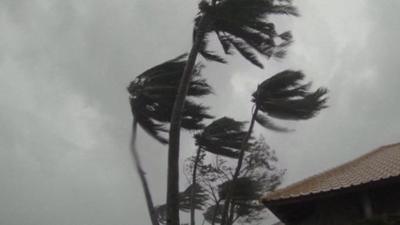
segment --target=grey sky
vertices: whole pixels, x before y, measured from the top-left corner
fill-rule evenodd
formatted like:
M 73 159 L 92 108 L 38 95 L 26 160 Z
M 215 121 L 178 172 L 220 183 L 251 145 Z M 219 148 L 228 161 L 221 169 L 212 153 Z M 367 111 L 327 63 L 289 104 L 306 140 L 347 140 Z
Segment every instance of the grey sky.
M 178 0 L 84 0 L 0 0 L 0 224 L 15 225 L 62 225 L 149 224 L 141 188 L 133 168 L 128 148 L 131 116 L 127 102 L 126 85 L 137 75 L 149 67 L 189 50 L 191 34 L 192 19 L 196 11 L 196 1 Z M 216 95 L 203 100 L 212 106 L 215 116 L 225 115 L 248 121 L 250 114 L 250 94 L 259 82 L 278 71 L 289 68 L 303 70 L 316 86 L 321 85 L 330 88 L 329 108 L 313 120 L 287 124 L 297 129 L 293 134 L 275 134 L 258 129 L 277 152 L 282 166 L 288 169 L 285 185 L 348 160 L 379 146 L 400 141 L 399 69 L 400 47 L 396 41 L 400 40 L 400 2 L 395 0 L 343 0 L 329 1 L 303 0 L 297 1 L 302 17 L 278 20 L 280 26 L 293 31 L 296 43 L 290 48 L 288 58 L 278 62 L 270 61 L 264 70 L 257 69 L 239 56 L 229 58 L 230 65 L 208 63 L 204 73 L 216 90 Z M 139 135 L 139 146 L 157 204 L 165 201 L 166 147 L 156 144 L 145 135 Z M 193 154 L 190 135 L 184 134 L 182 158 Z

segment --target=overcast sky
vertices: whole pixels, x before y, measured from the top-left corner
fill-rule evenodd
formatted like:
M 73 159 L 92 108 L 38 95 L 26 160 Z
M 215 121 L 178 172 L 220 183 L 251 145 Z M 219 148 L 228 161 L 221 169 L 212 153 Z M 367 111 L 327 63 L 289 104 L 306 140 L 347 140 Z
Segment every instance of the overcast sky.
M 190 50 L 192 19 L 196 13 L 197 1 L 176 0 L 0 0 L 0 225 L 115 225 L 149 224 L 141 187 L 131 160 L 128 147 L 131 117 L 128 105 L 126 87 L 134 77 L 150 67 Z M 293 30 L 295 41 L 286 59 L 279 61 L 270 61 L 264 71 L 256 68 L 239 56 L 229 57 L 229 65 L 208 63 L 204 73 L 215 89 L 216 94 L 205 99 L 216 116 L 230 116 L 240 120 L 248 120 L 250 116 L 250 96 L 256 85 L 264 79 L 284 69 L 302 70 L 315 85 L 329 88 L 329 107 L 313 120 L 287 124 L 297 131 L 289 134 L 276 134 L 257 128 L 257 132 L 264 134 L 272 148 L 276 150 L 282 168 L 288 169 L 285 179 L 286 185 L 344 162 L 380 146 L 400 141 L 400 71 L 400 44 L 400 0 L 337 0 L 333 1 L 303 0 L 295 2 L 303 16 L 296 18 L 276 19 L 281 31 L 288 29 Z M 165 200 L 166 147 L 155 143 L 145 135 L 139 135 L 139 147 L 156 203 L 161 203 Z M 182 158 L 195 153 L 189 134 L 185 134 L 182 143 Z

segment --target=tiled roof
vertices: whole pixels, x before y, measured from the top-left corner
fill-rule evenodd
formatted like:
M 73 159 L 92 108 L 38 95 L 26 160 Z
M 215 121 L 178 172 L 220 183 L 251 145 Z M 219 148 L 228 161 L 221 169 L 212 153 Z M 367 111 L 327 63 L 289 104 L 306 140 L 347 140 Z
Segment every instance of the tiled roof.
M 281 200 L 287 200 L 305 196 L 333 191 L 352 187 L 393 177 L 400 176 L 400 143 L 398 143 L 381 147 L 356 159 L 344 164 L 306 179 L 270 193 L 263 197 L 262 201 L 267 204 L 267 203 Z

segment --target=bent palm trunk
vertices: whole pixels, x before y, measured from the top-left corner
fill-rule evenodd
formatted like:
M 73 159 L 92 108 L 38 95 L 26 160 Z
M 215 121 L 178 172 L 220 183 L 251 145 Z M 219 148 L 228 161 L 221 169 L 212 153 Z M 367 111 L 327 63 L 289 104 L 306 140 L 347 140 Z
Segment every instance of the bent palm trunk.
M 188 92 L 190 82 L 192 78 L 192 73 L 201 44 L 201 40 L 203 33 L 205 22 L 202 22 L 200 26 L 199 31 L 197 34 L 191 50 L 180 82 L 171 117 L 171 124 L 169 132 L 168 166 L 167 185 L 167 225 L 180 225 L 179 218 L 179 155 L 180 133 L 182 114 L 184 107 L 184 102 Z
M 137 172 L 139 176 L 145 196 L 145 198 L 149 214 L 152 224 L 153 225 L 159 225 L 155 211 L 153 202 L 148 183 L 147 182 L 145 175 L 145 173 L 141 167 L 140 158 L 137 151 L 136 146 L 137 125 L 137 121 L 135 117 L 134 118 L 132 127 L 132 131 L 131 142 L 130 144 L 132 156 L 134 160 Z
M 202 148 L 198 147 L 194 164 L 192 176 L 192 183 L 193 187 L 191 191 L 190 202 L 191 200 L 190 207 L 190 217 L 191 225 L 195 225 L 195 205 L 194 203 L 195 189 L 197 182 L 196 178 L 197 176 L 197 168 L 199 161 L 200 157 L 201 149 Z
M 235 171 L 231 182 L 228 188 L 228 191 L 226 196 L 225 201 L 222 217 L 221 225 L 228 225 L 229 223 L 228 219 L 229 209 L 230 204 L 232 195 L 233 193 L 235 183 L 237 179 L 240 174 L 240 171 L 243 163 L 244 155 L 246 149 L 254 127 L 254 125 L 258 110 L 258 107 L 256 106 L 252 115 L 252 116 L 249 128 L 247 133 L 241 144 L 241 148 L 240 153 Z

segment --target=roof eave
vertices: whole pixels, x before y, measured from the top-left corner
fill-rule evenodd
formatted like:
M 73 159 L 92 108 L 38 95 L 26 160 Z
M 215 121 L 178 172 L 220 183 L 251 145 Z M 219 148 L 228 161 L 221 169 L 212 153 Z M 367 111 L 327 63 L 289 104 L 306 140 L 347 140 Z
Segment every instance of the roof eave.
M 270 207 L 282 205 L 293 204 L 301 202 L 306 202 L 322 198 L 326 198 L 340 194 L 344 194 L 353 192 L 363 190 L 380 187 L 389 184 L 396 183 L 400 183 L 400 176 L 391 177 L 371 182 L 358 185 L 352 186 L 346 188 L 336 189 L 328 191 L 308 194 L 309 195 L 302 195 L 294 197 L 286 198 L 282 199 L 268 200 L 264 198 L 260 200 L 266 207 Z

